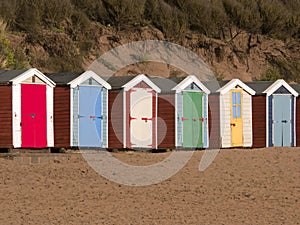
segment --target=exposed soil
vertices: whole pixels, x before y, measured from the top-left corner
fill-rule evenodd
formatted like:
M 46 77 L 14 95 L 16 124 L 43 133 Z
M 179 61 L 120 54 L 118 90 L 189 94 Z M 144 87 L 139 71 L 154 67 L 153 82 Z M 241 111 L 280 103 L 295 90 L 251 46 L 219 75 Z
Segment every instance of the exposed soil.
M 174 42 L 190 50 L 198 55 L 201 60 L 211 69 L 217 79 L 228 80 L 235 78 L 239 78 L 243 81 L 248 81 L 259 80 L 264 73 L 271 67 L 280 65 L 286 72 L 286 80 L 293 80 L 299 73 L 299 69 L 298 65 L 300 61 L 299 52 L 300 47 L 299 42 L 291 40 L 281 41 L 266 37 L 262 35 L 252 35 L 245 32 L 234 32 L 234 38 L 228 37 L 223 40 L 209 38 L 203 35 L 191 34 L 180 40 L 171 40 Z M 136 41 L 155 40 L 166 40 L 163 34 L 157 29 L 150 27 L 145 27 L 140 29 L 116 33 L 109 29 L 103 29 L 99 38 L 99 42 L 96 48 L 106 52 L 118 46 Z M 130 65 L 117 72 L 116 75 L 134 75 L 142 73 L 152 76 L 160 76 L 164 77 L 175 76 L 185 76 L 185 72 L 169 65 L 151 62 L 146 63 Z M 83 69 L 88 69 L 90 65 L 96 58 L 93 53 L 84 59 L 85 64 Z
M 26 35 L 12 34 L 8 34 L 7 37 L 13 47 L 19 47 L 26 52 L 24 57 L 30 59 L 27 66 L 37 68 L 43 72 L 53 72 L 90 69 L 91 64 L 97 60 L 103 54 L 119 46 L 137 41 L 155 40 L 168 41 L 178 44 L 198 55 L 201 60 L 209 67 L 214 74 L 216 78 L 226 80 L 235 78 L 239 78 L 243 81 L 250 81 L 259 79 L 268 69 L 276 67 L 287 81 L 298 81 L 300 55 L 299 57 L 300 42 L 296 40 L 287 40 L 283 41 L 274 39 L 261 35 L 254 35 L 238 30 L 227 36 L 222 40 L 207 37 L 203 35 L 188 33 L 183 38 L 171 40 L 167 40 L 163 33 L 157 29 L 149 26 L 126 30 L 117 32 L 114 28 L 92 24 L 90 30 L 93 35 L 92 45 L 88 48 L 80 51 L 77 41 L 74 41 L 71 36 L 64 32 L 43 31 L 43 35 L 35 42 L 31 43 Z M 172 66 L 161 63 L 149 62 L 145 59 L 144 63 L 129 65 L 116 73 L 116 75 L 134 75 L 142 73 L 152 76 L 160 76 L 164 77 L 175 76 L 185 76 L 186 72 Z M 0 58 L 0 65 L 5 66 L 6 61 Z M 156 54 L 162 53 L 158 48 Z M 150 51 L 146 55 L 154 52 Z
M 199 163 L 204 151 L 197 151 L 185 167 L 173 177 L 159 184 L 141 187 L 124 186 L 110 181 L 102 177 L 89 167 L 81 154 L 17 154 L 13 157 L 7 158 L 0 158 L 0 201 L 1 207 L 0 224 L 166 224 L 289 224 L 300 224 L 300 148 L 247 149 L 221 150 L 212 164 L 203 172 L 198 171 Z M 119 159 L 132 165 L 148 165 L 162 160 L 171 153 L 120 152 L 112 154 Z

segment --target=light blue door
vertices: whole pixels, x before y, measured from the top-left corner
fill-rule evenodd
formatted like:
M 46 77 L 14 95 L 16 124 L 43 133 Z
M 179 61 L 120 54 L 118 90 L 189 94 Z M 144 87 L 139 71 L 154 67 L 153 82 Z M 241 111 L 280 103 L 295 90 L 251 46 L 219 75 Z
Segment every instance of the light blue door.
M 102 88 L 95 86 L 80 86 L 79 89 L 79 147 L 101 147 L 102 143 L 102 128 L 101 130 L 102 124 Z
M 273 118 L 273 125 L 274 129 L 273 134 L 273 140 L 274 146 L 291 146 L 291 96 L 289 95 L 274 95 L 273 98 L 274 111 L 272 112 L 274 113 Z

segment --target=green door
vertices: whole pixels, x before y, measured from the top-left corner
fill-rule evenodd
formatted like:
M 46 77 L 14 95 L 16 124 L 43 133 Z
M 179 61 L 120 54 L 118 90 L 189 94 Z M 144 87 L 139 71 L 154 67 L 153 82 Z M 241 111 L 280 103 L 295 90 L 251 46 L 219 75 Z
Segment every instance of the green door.
M 183 115 L 182 119 L 183 129 L 183 147 L 188 148 L 202 148 L 203 146 L 203 124 L 202 101 L 203 93 L 201 92 L 183 92 Z

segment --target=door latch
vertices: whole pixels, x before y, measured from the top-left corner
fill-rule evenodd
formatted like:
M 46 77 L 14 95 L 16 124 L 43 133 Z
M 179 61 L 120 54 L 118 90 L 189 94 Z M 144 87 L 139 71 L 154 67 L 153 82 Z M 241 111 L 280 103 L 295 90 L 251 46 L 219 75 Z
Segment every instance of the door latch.
M 146 118 L 145 117 L 141 118 L 143 121 L 148 122 L 148 120 L 152 120 L 154 118 Z

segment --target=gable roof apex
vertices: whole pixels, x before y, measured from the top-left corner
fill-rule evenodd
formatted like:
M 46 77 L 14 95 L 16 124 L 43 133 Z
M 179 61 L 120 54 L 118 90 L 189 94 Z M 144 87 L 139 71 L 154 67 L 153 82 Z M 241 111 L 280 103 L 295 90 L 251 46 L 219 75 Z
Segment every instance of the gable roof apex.
M 104 87 L 109 90 L 110 88 L 111 90 L 111 85 L 94 72 L 90 70 L 87 70 L 68 83 L 68 86 L 69 84 L 71 88 L 73 88 L 79 85 L 86 80 L 90 78 L 93 78 L 95 80 Z
M 233 79 L 227 83 L 218 90 L 216 91 L 219 92 L 221 93 L 219 94 L 224 94 L 226 93 L 237 86 L 239 86 L 240 87 L 251 95 L 255 95 L 256 92 L 251 88 L 240 80 L 238 79 Z
M 133 87 L 139 83 L 143 81 L 148 85 L 154 90 L 158 93 L 162 92 L 161 91 L 161 89 L 149 79 L 146 75 L 142 74 L 140 74 L 136 76 L 128 82 L 121 87 L 124 88 L 124 91 L 128 91 L 129 90 Z
M 300 94 L 291 87 L 293 86 L 290 86 L 287 82 L 282 79 L 279 79 L 277 80 L 266 89 L 263 93 L 267 94 L 267 96 L 269 96 L 273 94 L 276 90 L 282 86 L 286 88 L 290 93 L 296 97 Z
M 172 90 L 175 90 L 177 94 L 178 93 L 185 89 L 187 86 L 193 83 L 194 83 L 207 94 L 210 94 L 210 90 L 194 75 L 190 75 L 188 76 L 175 86 Z
M 12 81 L 12 84 L 18 84 L 32 76 L 35 75 L 40 79 L 46 83 L 48 85 L 52 87 L 54 87 L 56 85 L 54 81 L 53 81 L 40 71 L 39 70 L 35 68 L 32 68 L 27 70 L 10 80 L 11 83 Z

